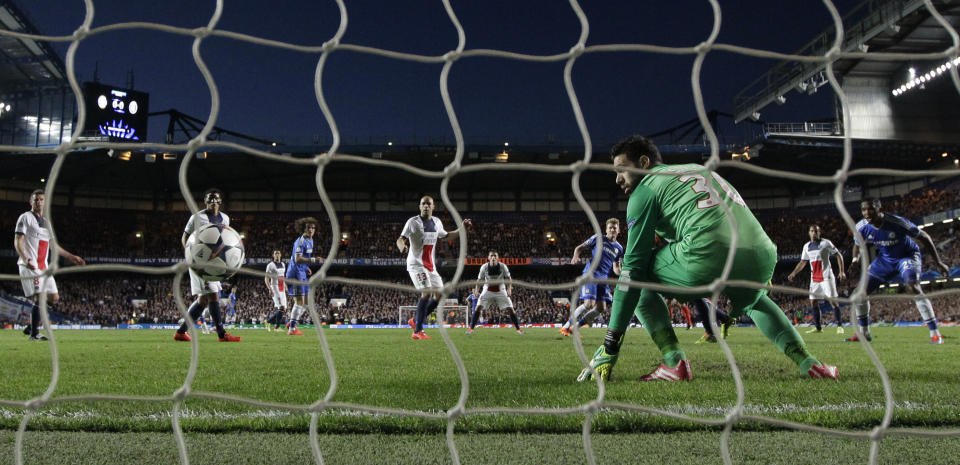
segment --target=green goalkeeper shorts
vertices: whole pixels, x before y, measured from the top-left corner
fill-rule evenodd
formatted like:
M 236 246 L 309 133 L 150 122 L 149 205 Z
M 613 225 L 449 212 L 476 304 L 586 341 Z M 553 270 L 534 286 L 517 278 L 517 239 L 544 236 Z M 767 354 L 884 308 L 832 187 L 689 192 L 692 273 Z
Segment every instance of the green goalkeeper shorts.
M 715 243 L 698 244 L 680 241 L 668 245 L 657 252 L 651 266 L 652 280 L 659 283 L 681 287 L 691 287 L 709 285 L 722 275 L 729 250 L 727 246 Z M 748 247 L 741 244 L 736 251 L 732 268 L 728 280 L 744 280 L 765 284 L 769 283 L 773 275 L 777 259 L 777 247 L 764 235 L 761 241 L 755 241 Z M 727 287 L 722 291 L 731 301 L 731 316 L 737 317 L 754 305 L 767 290 L 736 287 Z M 686 293 L 681 289 L 674 292 L 661 293 L 667 296 L 682 299 L 709 297 L 709 293 Z

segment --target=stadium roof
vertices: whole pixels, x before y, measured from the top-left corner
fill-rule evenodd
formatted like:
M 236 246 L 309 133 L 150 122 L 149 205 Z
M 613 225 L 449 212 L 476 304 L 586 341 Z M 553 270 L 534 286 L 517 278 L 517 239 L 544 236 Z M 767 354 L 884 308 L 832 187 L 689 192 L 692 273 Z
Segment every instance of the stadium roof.
M 843 17 L 845 28 L 842 52 L 929 53 L 941 52 L 954 45 L 950 34 L 928 11 L 923 0 L 869 0 L 860 4 Z M 778 63 L 735 96 L 734 101 L 735 122 L 743 121 L 793 90 L 811 92 L 826 84 L 825 63 L 802 63 L 785 61 Z M 837 76 L 849 76 L 891 77 L 908 64 L 903 61 L 886 61 L 873 58 L 842 58 L 833 63 Z M 835 30 L 831 27 L 793 54 L 812 56 L 825 55 L 833 44 Z M 960 3 L 943 0 L 934 0 L 933 4 L 939 13 L 956 29 L 960 29 Z
M 32 90 L 41 87 L 58 87 L 66 84 L 64 63 L 46 42 L 0 35 L 0 94 L 7 94 L 20 90 L 28 89 Z M 0 2 L 0 29 L 30 34 L 40 34 L 23 12 L 11 2 Z
M 164 154 L 149 150 L 139 150 L 126 153 L 118 149 L 110 156 L 105 148 L 73 152 L 68 156 L 58 177 L 58 185 L 68 188 L 105 188 L 135 191 L 178 192 L 178 178 L 183 152 Z M 316 191 L 316 167 L 272 161 L 230 150 L 214 149 L 191 161 L 187 181 L 195 188 L 213 185 L 229 190 L 273 192 L 284 191 Z M 538 164 L 564 167 L 583 159 L 583 150 L 511 146 L 507 161 L 496 169 L 461 173 L 451 179 L 451 189 L 458 191 L 569 191 L 572 175 L 570 171 L 554 172 L 532 171 L 519 164 Z M 760 157 L 752 159 L 748 163 L 767 168 L 831 176 L 843 163 L 842 139 L 771 137 L 764 141 Z M 324 185 L 329 191 L 340 192 L 354 191 L 391 192 L 434 190 L 439 187 L 440 179 L 418 176 L 401 169 L 355 162 L 337 161 L 324 166 Z M 903 169 L 936 168 L 946 162 L 952 162 L 960 152 L 960 144 L 930 144 L 905 141 L 853 140 L 853 168 L 882 168 Z M 452 161 L 455 151 L 453 146 L 393 146 L 389 151 L 368 146 L 344 146 L 341 152 L 384 161 L 402 162 L 421 169 L 441 171 Z M 4 157 L 4 182 L 37 184 L 49 175 L 55 154 L 11 153 Z M 810 189 L 804 182 L 758 175 L 744 170 L 723 168 L 721 173 L 737 186 Z M 583 190 L 609 190 L 613 184 L 614 172 L 606 170 L 587 170 L 582 173 L 579 184 Z M 469 147 L 463 161 L 464 167 L 480 163 L 494 163 L 504 147 Z M 708 155 L 708 151 L 663 151 L 666 163 L 702 162 Z M 301 152 L 287 145 L 262 149 L 293 158 L 314 157 L 318 152 Z M 595 152 L 593 163 L 609 164 L 607 153 Z M 721 152 L 721 159 L 731 160 L 730 152 Z

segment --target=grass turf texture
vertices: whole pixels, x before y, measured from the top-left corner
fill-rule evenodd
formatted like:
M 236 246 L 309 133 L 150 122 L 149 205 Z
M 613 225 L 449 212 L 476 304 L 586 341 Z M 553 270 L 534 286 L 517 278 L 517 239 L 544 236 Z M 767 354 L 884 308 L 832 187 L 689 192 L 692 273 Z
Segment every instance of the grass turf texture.
M 820 334 L 804 334 L 811 351 L 823 361 L 840 366 L 841 381 L 808 380 L 754 328 L 736 328 L 729 339 L 745 382 L 747 413 L 834 428 L 866 431 L 878 425 L 884 415 L 881 378 L 859 343 L 845 343 L 830 327 Z M 456 403 L 461 387 L 454 363 L 437 329 L 430 331 L 433 341 L 411 341 L 408 330 L 325 330 L 339 377 L 333 401 L 441 414 Z M 597 399 L 597 384 L 573 381 L 582 366 L 574 350 L 574 341 L 548 329 L 530 329 L 522 337 L 510 329 L 479 329 L 472 336 L 451 328 L 450 333 L 471 379 L 467 409 L 496 407 L 519 408 L 571 408 Z M 101 330 L 56 332 L 61 374 L 53 397 L 101 394 L 136 396 L 170 396 L 185 380 L 192 345 L 172 341 L 172 331 Z M 245 341 L 234 344 L 217 343 L 215 336 L 199 336 L 200 361 L 191 392 L 217 392 L 261 401 L 308 405 L 323 397 L 331 385 L 315 331 L 299 338 L 259 330 L 238 331 Z M 947 344 L 929 345 L 926 328 L 875 328 L 873 345 L 892 380 L 896 406 L 891 426 L 945 428 L 960 427 L 960 328 L 944 328 Z M 630 330 L 606 393 L 606 401 L 666 409 L 702 418 L 721 419 L 736 400 L 731 371 L 718 345 L 693 345 L 701 331 L 677 331 L 691 362 L 695 379 L 692 383 L 639 383 L 634 380 L 654 367 L 659 354 L 641 328 Z M 125 432 L 170 432 L 173 401 L 72 401 L 47 403 L 29 423 L 29 430 Z M 186 432 L 307 432 L 310 417 L 301 411 L 260 407 L 233 401 L 191 397 L 185 402 L 181 424 Z M 49 385 L 52 371 L 49 343 L 31 342 L 14 330 L 0 332 L 0 400 L 21 402 L 40 395 Z M 438 434 L 445 430 L 445 420 L 391 415 L 372 415 L 337 409 L 324 411 L 318 422 L 321 432 L 343 434 Z M 457 420 L 456 433 L 580 433 L 584 417 L 580 414 L 548 415 L 468 414 Z M 716 432 L 716 428 L 678 419 L 614 409 L 602 411 L 592 422 L 595 433 Z M 0 407 L 0 429 L 17 429 L 24 409 L 9 405 Z M 603 338 L 603 329 L 585 329 L 584 350 L 590 355 Z M 739 422 L 737 432 L 776 429 L 767 423 Z
M 23 462 L 36 465 L 72 463 L 122 465 L 129 464 L 180 464 L 174 436 L 170 433 L 27 432 L 24 439 Z M 734 432 L 729 441 L 731 459 L 738 464 L 791 465 L 847 463 L 868 463 L 869 442 L 804 432 L 776 432 Z M 720 432 L 675 432 L 664 433 L 592 434 L 594 454 L 598 464 L 645 463 L 688 465 L 722 463 L 719 448 Z M 580 434 L 457 434 L 455 440 L 461 464 L 527 465 L 533 463 L 548 463 L 560 465 L 585 464 L 587 459 Z M 313 464 L 308 434 L 260 433 L 243 432 L 228 434 L 185 434 L 185 440 L 190 463 L 273 464 Z M 444 437 L 437 435 L 334 435 L 320 435 L 318 441 L 325 465 L 379 464 L 412 465 L 452 463 Z M 955 464 L 960 439 L 889 437 L 880 442 L 878 464 L 918 463 L 933 465 Z M 14 464 L 14 432 L 0 430 L 0 465 Z

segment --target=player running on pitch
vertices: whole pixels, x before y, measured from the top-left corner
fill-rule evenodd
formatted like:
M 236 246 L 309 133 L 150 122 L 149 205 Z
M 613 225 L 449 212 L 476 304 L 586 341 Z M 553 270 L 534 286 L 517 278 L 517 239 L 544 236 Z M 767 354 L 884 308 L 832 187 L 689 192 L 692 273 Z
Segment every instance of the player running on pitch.
M 820 225 L 811 225 L 808 232 L 810 239 L 803 247 L 800 257 L 800 261 L 788 276 L 788 281 L 792 282 L 800 271 L 809 263 L 811 268 L 810 293 L 810 299 L 813 303 L 813 312 L 815 328 L 806 332 L 822 332 L 821 315 L 821 310 L 824 303 L 833 310 L 837 326 L 837 334 L 843 334 L 844 330 L 842 326 L 843 322 L 839 307 L 824 298 L 819 298 L 816 294 L 822 295 L 828 298 L 834 298 L 838 296 L 835 277 L 830 261 L 830 256 L 835 256 L 838 264 L 838 277 L 841 281 L 846 279 L 844 263 L 842 255 L 832 242 L 822 238 Z
M 310 264 L 322 263 L 322 259 L 313 256 L 314 248 L 314 242 L 313 238 L 316 232 L 318 221 L 311 217 L 306 217 L 295 220 L 294 227 L 301 235 L 295 240 L 289 265 L 286 271 L 286 278 L 307 281 L 312 272 Z M 307 310 L 306 306 L 309 289 L 309 285 L 288 285 L 288 291 L 293 301 L 293 306 L 290 313 L 288 335 L 305 335 L 296 327 L 301 318 Z
M 867 294 L 875 292 L 881 284 L 892 281 L 898 281 L 904 284 L 908 292 L 922 297 L 915 300 L 915 304 L 930 332 L 930 344 L 943 344 L 943 338 L 939 331 L 932 304 L 925 296 L 919 283 L 922 265 L 922 257 L 916 240 L 921 243 L 932 255 L 937 268 L 944 277 L 950 276 L 950 269 L 942 260 L 932 238 L 925 232 L 908 220 L 892 214 L 882 212 L 879 199 L 866 199 L 861 202 L 861 212 L 864 218 L 855 225 L 865 241 L 874 245 L 877 251 L 877 255 L 870 265 L 867 286 Z M 853 306 L 861 331 L 868 341 L 872 340 L 869 323 L 869 300 L 863 304 Z M 853 250 L 853 255 L 848 273 L 860 262 L 860 248 L 855 246 Z M 856 334 L 846 341 L 855 341 L 859 339 Z
M 574 312 L 573 317 L 565 322 L 559 332 L 565 336 L 570 336 L 573 332 L 569 329 L 575 320 L 579 328 L 590 324 L 607 309 L 607 305 L 613 301 L 612 294 L 610 286 L 604 283 L 588 283 L 581 287 L 579 297 L 581 304 Z M 619 219 L 611 218 L 605 222 L 605 235 L 601 236 L 602 240 L 601 251 L 599 255 L 599 264 L 593 274 L 593 278 L 604 279 L 609 278 L 610 273 L 620 274 L 624 250 L 623 246 L 616 241 L 620 231 Z M 593 258 L 598 236 L 593 236 L 574 249 L 570 264 L 577 264 L 580 260 L 580 254 L 588 251 Z M 590 270 L 592 259 L 587 259 L 582 273 L 587 274 Z
M 225 331 L 221 317 L 219 296 L 222 286 L 220 282 L 205 281 L 201 279 L 193 269 L 189 269 L 191 294 L 198 297 L 188 309 L 189 316 L 195 321 L 199 318 L 205 307 L 211 316 L 220 342 L 239 342 L 242 338 L 233 336 Z M 230 220 L 228 215 L 220 210 L 222 203 L 222 192 L 218 189 L 212 188 L 203 193 L 203 198 L 206 208 L 192 215 L 188 221 L 181 238 L 181 245 L 186 249 L 188 240 L 193 233 L 211 224 L 230 226 Z M 188 321 L 184 321 L 175 333 L 174 340 L 179 341 L 190 341 L 190 337 L 186 334 Z
M 41 276 L 49 264 L 50 233 L 47 222 L 43 215 L 43 207 L 45 199 L 44 190 L 38 189 L 32 192 L 29 198 L 30 210 L 20 215 L 15 226 L 14 246 L 18 256 L 18 267 L 25 298 L 32 299 L 31 320 L 27 330 L 30 340 L 47 341 L 46 337 L 38 332 L 42 323 L 39 304 L 42 293 L 46 293 L 48 309 L 59 301 L 59 295 L 54 276 Z M 75 265 L 82 266 L 86 264 L 82 258 L 69 252 L 58 244 L 57 251 Z
M 412 339 L 422 340 L 432 339 L 423 332 L 423 322 L 439 303 L 441 298 L 439 291 L 443 284 L 442 279 L 436 268 L 435 261 L 435 249 L 438 239 L 450 236 L 458 237 L 459 228 L 449 232 L 445 231 L 440 220 L 432 215 L 435 207 L 433 198 L 429 196 L 422 196 L 419 205 L 420 214 L 407 220 L 401 233 L 396 242 L 397 247 L 401 253 L 407 253 L 407 270 L 416 289 L 422 291 L 417 307 L 415 317 L 407 321 L 414 329 Z M 468 227 L 472 224 L 471 219 L 463 219 L 463 226 Z
M 653 282 L 682 287 L 709 285 L 722 274 L 732 240 L 733 232 L 720 202 L 725 202 L 736 220 L 738 240 L 729 279 L 768 283 L 772 277 L 777 259 L 776 248 L 737 192 L 717 173 L 705 173 L 702 165 L 665 165 L 657 148 L 648 138 L 632 135 L 614 146 L 610 154 L 617 169 L 616 183 L 629 197 L 626 215 L 628 235 L 622 273 L 614 297 L 609 327 L 603 344 L 595 352 L 589 368 L 582 370 L 578 382 L 592 379 L 595 373 L 605 380 L 611 376 L 632 313 L 636 314 L 645 329 L 661 352 L 662 361 L 656 369 L 642 377 L 641 381 L 665 380 L 669 381 L 692 380 L 692 371 L 684 351 L 680 348 L 663 297 L 654 291 L 628 286 L 632 282 Z M 726 287 L 723 292 L 731 299 L 731 318 L 746 312 L 764 335 L 797 365 L 801 373 L 812 378 L 837 378 L 837 367 L 822 364 L 808 352 L 801 337 L 790 324 L 780 308 L 761 289 Z M 669 243 L 659 250 L 653 250 L 655 233 Z M 637 168 L 653 171 L 648 176 L 629 172 L 623 168 Z M 686 300 L 704 295 L 675 293 Z

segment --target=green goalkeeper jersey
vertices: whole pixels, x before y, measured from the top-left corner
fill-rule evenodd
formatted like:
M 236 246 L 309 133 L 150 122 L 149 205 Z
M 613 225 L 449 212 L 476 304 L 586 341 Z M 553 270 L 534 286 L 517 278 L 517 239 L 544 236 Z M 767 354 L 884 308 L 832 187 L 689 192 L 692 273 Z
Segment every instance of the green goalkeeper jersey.
M 661 164 L 651 169 L 652 173 L 678 173 L 674 175 L 655 174 L 645 175 L 631 194 L 628 202 L 626 220 L 628 232 L 623 267 L 633 281 L 656 281 L 681 285 L 698 285 L 707 284 L 720 276 L 732 241 L 732 230 L 720 202 L 727 205 L 736 221 L 738 233 L 737 256 L 753 256 L 760 249 L 767 258 L 772 248 L 773 263 L 752 263 L 748 260 L 736 259 L 730 279 L 770 280 L 775 263 L 776 249 L 737 191 L 715 172 L 707 173 L 701 164 L 671 165 Z M 658 253 L 654 248 L 654 233 L 670 245 Z M 657 260 L 651 267 L 651 260 L 655 255 Z M 713 188 L 712 193 L 708 186 L 708 181 Z

